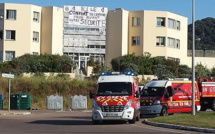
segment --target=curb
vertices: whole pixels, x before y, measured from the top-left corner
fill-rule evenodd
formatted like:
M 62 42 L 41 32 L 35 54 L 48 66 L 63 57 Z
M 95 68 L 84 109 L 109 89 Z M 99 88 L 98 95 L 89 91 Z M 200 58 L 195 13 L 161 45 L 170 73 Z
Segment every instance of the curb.
M 146 119 L 143 121 L 141 122 L 148 125 L 150 125 L 160 127 L 168 128 L 173 129 L 185 130 L 192 131 L 200 132 L 211 133 L 215 133 L 215 129 L 201 128 L 195 127 L 191 127 L 179 125 L 169 124 L 165 123 L 161 123 L 151 122 Z
M 12 113 L 0 113 L 0 115 L 4 116 L 7 115 L 29 115 L 33 113 L 30 112 L 22 112 L 24 113 L 20 112 L 15 113 L 11 112 Z

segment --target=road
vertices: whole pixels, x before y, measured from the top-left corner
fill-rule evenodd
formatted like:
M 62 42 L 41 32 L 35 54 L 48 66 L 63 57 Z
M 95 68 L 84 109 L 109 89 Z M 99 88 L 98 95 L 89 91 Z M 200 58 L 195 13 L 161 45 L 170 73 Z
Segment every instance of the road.
M 196 132 L 187 131 L 183 131 L 171 129 L 156 127 L 151 126 L 140 123 L 143 119 L 143 118 L 135 124 L 130 124 L 123 122 L 108 122 L 104 124 L 92 125 L 91 120 L 91 112 L 77 112 L 79 111 L 73 112 L 68 111 L 66 112 L 40 111 L 36 111 L 29 115 L 12 115 L 0 116 L 0 134 L 144 134 L 142 133 L 151 134 L 157 134 L 155 133 L 164 134 L 183 134 L 187 133 L 191 134 Z

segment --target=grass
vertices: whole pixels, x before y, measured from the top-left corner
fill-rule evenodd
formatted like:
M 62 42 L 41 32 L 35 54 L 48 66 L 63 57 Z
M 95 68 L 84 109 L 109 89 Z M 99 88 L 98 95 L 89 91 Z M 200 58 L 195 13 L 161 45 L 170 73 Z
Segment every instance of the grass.
M 166 116 L 162 117 L 162 116 L 154 118 L 148 119 L 149 121 L 162 123 L 166 123 L 180 125 L 195 127 L 210 128 L 211 128 L 215 129 L 215 112 L 203 112 L 199 113 L 195 114 L 197 115 L 185 114 L 178 114 L 170 116 Z

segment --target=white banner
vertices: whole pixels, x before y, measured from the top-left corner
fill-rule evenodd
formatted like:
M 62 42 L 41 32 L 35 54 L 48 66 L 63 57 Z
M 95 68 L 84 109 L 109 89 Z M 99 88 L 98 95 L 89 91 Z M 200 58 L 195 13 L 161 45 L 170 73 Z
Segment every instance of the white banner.
M 69 14 L 68 23 L 71 24 L 81 26 L 79 25 L 83 26 L 106 27 L 106 19 L 108 11 L 109 10 L 105 7 L 96 7 L 78 6 L 64 6 L 64 12 L 68 12 Z

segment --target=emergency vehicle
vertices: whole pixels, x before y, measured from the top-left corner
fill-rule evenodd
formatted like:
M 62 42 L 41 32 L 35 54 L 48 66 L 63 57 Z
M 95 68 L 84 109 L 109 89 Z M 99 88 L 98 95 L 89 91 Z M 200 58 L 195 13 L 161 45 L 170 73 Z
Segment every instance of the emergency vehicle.
M 209 78 L 205 79 L 199 78 L 198 80 L 198 84 L 200 92 L 200 97 L 201 111 L 205 111 L 209 108 L 214 111 L 215 111 L 215 83 L 213 78 Z
M 187 79 L 177 79 L 173 80 L 157 80 L 151 81 L 147 83 L 146 84 L 143 91 L 141 95 L 141 109 L 140 107 L 141 114 L 159 114 L 162 116 L 164 116 L 168 114 L 171 114 L 183 112 L 191 112 L 192 110 L 192 82 Z M 199 91 L 196 81 L 195 83 L 195 106 L 197 111 L 201 110 L 200 109 L 200 100 Z
M 99 78 L 98 78 L 96 91 L 94 93 L 90 92 L 90 98 L 93 98 L 92 120 L 93 124 L 96 124 L 101 122 L 104 120 L 123 120 L 127 121 L 132 124 L 133 124 L 140 119 L 140 101 L 139 96 L 140 98 L 138 83 L 136 78 L 132 72 L 103 72 Z

